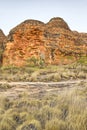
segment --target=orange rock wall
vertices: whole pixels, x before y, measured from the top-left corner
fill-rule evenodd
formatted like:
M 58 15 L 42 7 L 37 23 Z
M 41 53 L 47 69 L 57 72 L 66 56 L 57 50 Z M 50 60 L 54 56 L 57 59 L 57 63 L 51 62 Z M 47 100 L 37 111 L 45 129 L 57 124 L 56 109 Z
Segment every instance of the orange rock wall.
M 68 64 L 73 62 L 79 58 L 81 56 L 86 56 L 87 54 L 87 46 L 86 41 L 87 37 L 83 38 L 82 37 L 83 34 L 81 34 L 71 31 L 66 22 L 61 18 L 53 18 L 47 23 L 46 24 L 42 22 L 35 20 L 27 20 L 20 24 L 16 27 L 11 30 L 7 38 L 5 52 L 4 50 L 3 59 L 3 65 L 12 65 L 21 66 L 26 64 L 28 59 L 34 57 L 40 60 L 41 58 L 47 64 Z

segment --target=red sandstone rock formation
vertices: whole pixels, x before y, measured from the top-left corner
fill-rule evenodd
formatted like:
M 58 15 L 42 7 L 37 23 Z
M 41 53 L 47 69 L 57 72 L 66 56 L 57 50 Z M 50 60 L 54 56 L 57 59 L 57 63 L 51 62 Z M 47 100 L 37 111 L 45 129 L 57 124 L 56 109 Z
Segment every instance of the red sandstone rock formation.
M 1 65 L 3 58 L 2 60 L 2 56 L 4 49 L 4 42 L 6 39 L 6 37 L 1 29 L 0 30 L 0 65 Z
M 85 37 L 81 34 L 71 31 L 67 24 L 63 19 L 58 17 L 59 18 L 54 18 L 52 19 L 47 23 L 46 24 L 42 22 L 35 20 L 27 20 L 20 24 L 16 27 L 11 30 L 7 38 L 6 47 L 3 56 L 3 65 L 12 65 L 21 66 L 26 64 L 28 60 L 34 58 L 33 60 L 37 59 L 38 62 L 42 61 L 41 60 L 47 64 L 67 64 L 75 61 L 76 60 L 81 56 L 86 56 L 87 54 L 87 46 L 86 41 L 87 43 L 87 38 L 85 34 Z

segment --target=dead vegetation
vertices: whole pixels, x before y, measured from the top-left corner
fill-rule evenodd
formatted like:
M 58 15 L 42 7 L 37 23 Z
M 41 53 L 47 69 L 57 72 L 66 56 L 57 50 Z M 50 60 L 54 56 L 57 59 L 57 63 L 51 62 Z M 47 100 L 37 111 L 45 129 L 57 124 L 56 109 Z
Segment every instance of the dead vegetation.
M 47 82 L 51 81 L 55 82 L 67 80 L 83 79 L 87 79 L 87 68 L 86 59 L 82 59 L 82 57 L 78 62 L 77 64 L 77 62 L 69 65 L 49 65 L 45 66 L 47 65 L 41 66 L 29 66 L 19 67 L 21 68 L 13 66 L 3 67 L 0 68 L 0 80 L 3 81 L 21 81 L 38 82 Z
M 4 95 L 0 97 L 0 130 L 31 130 L 29 129 L 36 130 L 86 130 L 87 128 L 87 83 L 83 82 L 80 82 L 80 83 L 76 85 L 71 89 L 68 88 L 66 89 L 63 88 L 60 92 L 54 88 L 54 90 L 50 91 L 44 91 L 44 93 L 40 91 L 37 91 L 39 92 L 32 95 L 29 95 L 30 91 L 24 92 L 20 92 L 18 98 L 14 99 L 9 98 Z M 34 93 L 35 90 L 32 85 L 32 89 Z
M 1 67 L 0 70 L 0 80 L 3 82 L 7 82 L 11 83 L 13 81 L 26 81 L 34 81 L 38 83 L 38 81 L 45 82 L 55 82 L 71 80 L 77 80 L 79 81 L 80 79 L 84 80 L 75 84 L 66 84 L 57 86 L 47 85 L 43 84 L 42 86 L 37 84 L 36 86 L 30 85 L 32 86 L 23 85 L 25 86 L 19 85 L 21 86 L 9 85 L 8 83 L 2 84 L 0 84 L 0 130 L 86 130 L 87 128 L 87 82 L 83 82 L 87 79 L 87 65 L 85 64 L 81 64 L 82 60 L 77 63 L 71 64 L 72 65 L 60 66 L 47 66 L 40 68 L 42 67 L 31 67 L 20 67 L 20 68 L 12 66 L 6 67 Z

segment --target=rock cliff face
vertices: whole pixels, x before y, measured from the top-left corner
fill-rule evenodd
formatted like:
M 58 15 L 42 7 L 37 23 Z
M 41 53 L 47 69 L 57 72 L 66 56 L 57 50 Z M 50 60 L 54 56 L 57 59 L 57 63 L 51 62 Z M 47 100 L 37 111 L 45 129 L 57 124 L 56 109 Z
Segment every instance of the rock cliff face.
M 4 43 L 6 39 L 6 37 L 1 29 L 0 30 L 0 66 L 2 63 L 3 58 L 2 57 L 4 49 Z
M 53 18 L 47 23 L 46 24 L 42 22 L 35 20 L 27 20 L 20 24 L 16 27 L 11 30 L 7 38 L 5 52 L 4 50 L 3 59 L 3 65 L 12 65 L 21 66 L 27 64 L 27 62 L 32 61 L 35 63 L 40 64 L 38 63 L 43 62 L 47 64 L 66 64 L 71 63 L 77 60 L 79 57 L 87 55 L 87 33 L 86 35 L 78 33 L 78 32 L 71 31 L 66 22 L 61 18 L 57 17 L 58 18 Z

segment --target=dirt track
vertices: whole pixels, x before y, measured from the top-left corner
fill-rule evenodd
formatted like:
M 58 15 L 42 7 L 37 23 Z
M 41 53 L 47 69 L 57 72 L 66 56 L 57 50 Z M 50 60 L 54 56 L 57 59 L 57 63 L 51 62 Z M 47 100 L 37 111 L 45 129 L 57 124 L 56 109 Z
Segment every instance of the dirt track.
M 49 92 L 52 94 L 53 93 L 59 93 L 61 91 L 70 90 L 80 86 L 83 82 L 87 83 L 87 80 L 72 80 L 74 81 L 69 80 L 69 81 L 53 82 L 0 82 L 0 84 L 7 84 L 13 87 L 9 88 L 10 89 L 3 89 L 3 91 L 0 91 L 0 96 L 4 96 L 3 95 L 9 98 L 15 99 L 19 97 L 20 94 L 25 92 L 26 94 L 26 92 L 30 95 L 36 95 L 40 94 L 38 95 L 43 95 Z

